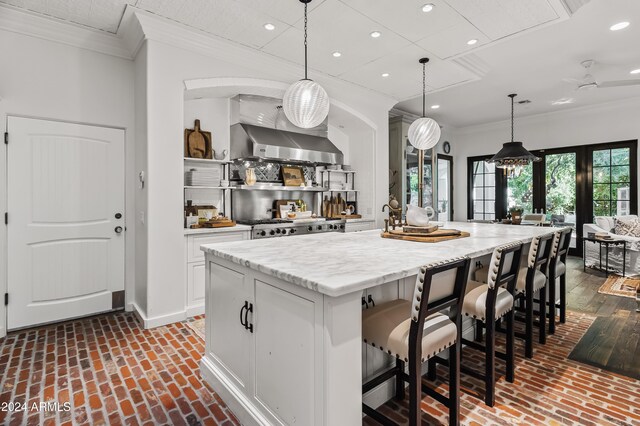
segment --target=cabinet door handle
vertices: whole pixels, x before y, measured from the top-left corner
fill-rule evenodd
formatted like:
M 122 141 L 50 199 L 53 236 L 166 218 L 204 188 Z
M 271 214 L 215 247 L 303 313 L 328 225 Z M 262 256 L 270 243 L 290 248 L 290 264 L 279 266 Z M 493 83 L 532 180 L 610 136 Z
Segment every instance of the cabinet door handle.
M 253 324 L 248 323 L 248 314 L 249 312 L 253 313 L 253 307 L 252 303 L 246 302 L 244 303 L 248 304 L 247 308 L 245 312 L 244 321 L 245 328 L 249 330 L 252 334 L 253 332 Z
M 361 301 L 362 303 L 360 304 L 366 307 L 367 310 L 369 307 L 369 306 L 364 296 L 362 296 Z
M 368 295 L 368 299 L 367 301 L 373 306 L 371 307 L 375 307 L 375 302 L 372 297 L 372 295 Z
M 245 328 L 246 329 L 247 327 L 246 322 L 243 322 L 243 318 L 245 318 L 244 321 L 246 321 L 246 313 L 244 317 L 243 316 L 243 311 L 248 308 L 246 300 L 245 303 L 242 307 L 240 313 L 240 322 Z

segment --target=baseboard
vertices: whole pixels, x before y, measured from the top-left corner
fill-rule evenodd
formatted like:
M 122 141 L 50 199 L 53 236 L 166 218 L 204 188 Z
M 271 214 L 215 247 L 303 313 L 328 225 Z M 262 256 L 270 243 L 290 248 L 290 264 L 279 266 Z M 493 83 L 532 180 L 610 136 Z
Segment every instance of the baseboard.
M 183 321 L 187 319 L 187 315 L 186 311 L 180 311 L 164 315 L 153 317 L 147 317 L 145 312 L 134 302 L 130 305 L 132 305 L 132 309 L 134 313 L 137 317 L 139 321 L 143 326 L 143 328 L 148 329 L 166 325 L 178 322 Z
M 272 424 L 265 416 L 260 413 L 243 392 L 219 370 L 219 368 L 205 356 L 201 359 L 200 366 L 201 374 L 208 384 L 212 387 L 243 425 L 263 425 L 267 426 Z
M 199 305 L 188 306 L 186 312 L 187 317 L 193 317 L 199 315 L 201 315 L 205 313 L 205 304 L 203 303 Z

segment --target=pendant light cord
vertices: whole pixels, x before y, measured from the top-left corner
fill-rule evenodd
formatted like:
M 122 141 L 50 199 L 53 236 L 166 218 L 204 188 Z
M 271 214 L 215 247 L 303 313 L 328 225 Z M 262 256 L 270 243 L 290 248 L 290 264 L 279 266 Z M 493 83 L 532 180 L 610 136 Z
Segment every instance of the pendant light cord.
M 512 95 L 511 100 L 511 142 L 514 142 L 514 98 Z
M 307 3 L 304 3 L 304 42 L 305 62 L 305 80 L 309 79 L 308 78 L 307 71 L 307 26 L 308 22 L 307 15 Z
M 422 104 L 422 116 L 426 118 L 426 63 L 423 63 L 423 83 Z

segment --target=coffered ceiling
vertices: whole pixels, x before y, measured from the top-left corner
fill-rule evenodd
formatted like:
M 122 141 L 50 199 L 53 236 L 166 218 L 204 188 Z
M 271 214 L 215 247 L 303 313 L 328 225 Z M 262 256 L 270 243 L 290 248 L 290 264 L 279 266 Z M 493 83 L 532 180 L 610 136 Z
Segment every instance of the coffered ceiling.
M 415 113 L 420 113 L 421 70 L 417 60 L 425 55 L 430 58 L 427 80 L 430 104 L 440 104 L 441 108 L 434 112 L 437 117 L 458 126 L 503 118 L 502 98 L 513 90 L 534 101 L 528 108 L 533 112 L 551 110 L 550 100 L 572 96 L 571 87 L 561 81 L 563 77 L 579 78 L 583 72 L 578 63 L 585 59 L 596 59 L 601 65 L 596 77 L 621 79 L 632 61 L 640 61 L 638 48 L 632 51 L 630 35 L 640 39 L 640 0 L 313 0 L 309 5 L 309 52 L 310 76 L 323 73 L 393 97 L 402 102 L 397 106 Z M 108 33 L 117 34 L 126 6 L 135 7 L 224 39 L 244 45 L 293 63 L 303 65 L 303 6 L 297 0 L 1 0 L 11 6 Z M 619 96 L 634 95 L 636 88 L 600 90 L 575 96 L 582 102 L 604 102 Z M 618 35 L 618 42 L 611 41 L 608 26 L 622 19 L 630 20 L 637 17 L 637 24 Z M 426 3 L 434 6 L 430 12 L 421 11 Z M 369 36 L 374 30 L 382 34 L 377 39 Z M 267 22 L 276 27 L 271 30 L 264 29 Z

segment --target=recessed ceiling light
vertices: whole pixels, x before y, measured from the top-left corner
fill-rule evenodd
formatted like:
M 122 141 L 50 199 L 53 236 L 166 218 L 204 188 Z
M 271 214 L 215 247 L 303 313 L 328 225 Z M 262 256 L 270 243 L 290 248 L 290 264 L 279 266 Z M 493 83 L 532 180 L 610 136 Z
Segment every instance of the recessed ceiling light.
M 271 31 L 275 29 L 275 25 L 271 23 L 266 23 L 265 25 L 264 23 L 264 28 L 267 30 Z
M 434 8 L 435 6 L 433 4 L 429 3 L 424 5 L 423 4 L 422 11 L 426 13 L 431 12 Z
M 470 45 L 474 45 L 479 41 L 476 39 L 472 39 L 468 41 L 467 44 Z
M 332 56 L 338 58 L 336 57 L 340 57 L 342 54 L 340 53 L 342 52 L 336 51 L 332 53 Z
M 389 77 L 390 74 L 388 73 L 382 73 L 381 76 L 385 78 Z
M 440 105 L 433 105 L 432 104 L 431 109 L 439 109 L 440 107 Z
M 610 28 L 611 31 L 616 31 L 621 30 L 627 28 L 630 24 L 629 22 L 625 21 L 614 24 Z
M 630 74 L 640 74 L 640 67 L 639 69 L 635 69 L 631 71 L 630 70 Z
M 373 38 L 378 38 L 382 35 L 381 32 L 377 31 L 374 31 L 370 33 L 370 36 Z

